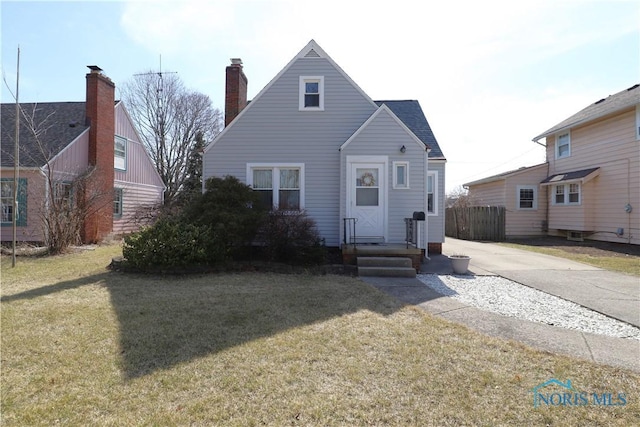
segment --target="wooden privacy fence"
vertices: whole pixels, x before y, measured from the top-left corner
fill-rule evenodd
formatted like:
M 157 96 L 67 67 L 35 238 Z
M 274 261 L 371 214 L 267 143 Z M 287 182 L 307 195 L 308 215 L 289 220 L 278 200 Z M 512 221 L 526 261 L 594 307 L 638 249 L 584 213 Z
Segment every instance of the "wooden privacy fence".
M 474 240 L 505 241 L 505 225 L 506 211 L 505 207 L 490 206 L 488 207 L 463 207 L 447 208 L 445 211 L 445 236 L 466 240 Z

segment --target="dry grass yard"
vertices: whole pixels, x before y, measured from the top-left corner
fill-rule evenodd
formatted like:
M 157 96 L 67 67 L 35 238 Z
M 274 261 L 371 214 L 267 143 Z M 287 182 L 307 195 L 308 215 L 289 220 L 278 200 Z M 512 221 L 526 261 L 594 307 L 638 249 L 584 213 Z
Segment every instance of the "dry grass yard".
M 12 270 L 9 257 L 2 257 L 1 348 L 2 426 L 96 425 L 105 426 L 142 425 L 307 426 L 358 425 L 471 426 L 530 425 L 621 426 L 640 425 L 640 376 L 632 372 L 529 349 L 517 343 L 490 338 L 398 302 L 354 278 L 338 276 L 284 275 L 248 273 L 166 277 L 125 274 L 106 270 L 111 258 L 121 253 L 119 246 L 104 246 L 94 250 L 50 258 L 21 258 Z M 571 380 L 577 392 L 625 393 L 627 405 L 533 406 L 533 387 L 550 379 Z

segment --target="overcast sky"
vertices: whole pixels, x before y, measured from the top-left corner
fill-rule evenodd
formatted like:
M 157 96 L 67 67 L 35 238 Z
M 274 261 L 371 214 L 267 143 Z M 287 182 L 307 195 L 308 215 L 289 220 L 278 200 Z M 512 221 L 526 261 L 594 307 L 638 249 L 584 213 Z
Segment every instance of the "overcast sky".
M 254 96 L 313 38 L 372 99 L 415 99 L 420 102 L 447 160 L 446 191 L 470 181 L 544 161 L 544 148 L 532 142 L 532 138 L 595 101 L 640 82 L 640 1 L 541 0 L 485 1 L 373 0 L 256 0 L 89 2 L 13 2 L 1 1 L 2 74 L 15 92 L 17 49 L 20 45 L 20 102 L 84 101 L 86 65 L 98 65 L 119 86 L 137 73 L 160 70 L 177 72 L 187 87 L 209 95 L 215 107 L 224 109 L 224 70 L 231 57 L 241 57 L 249 80 L 249 99 Z M 3 83 L 2 102 L 14 102 Z

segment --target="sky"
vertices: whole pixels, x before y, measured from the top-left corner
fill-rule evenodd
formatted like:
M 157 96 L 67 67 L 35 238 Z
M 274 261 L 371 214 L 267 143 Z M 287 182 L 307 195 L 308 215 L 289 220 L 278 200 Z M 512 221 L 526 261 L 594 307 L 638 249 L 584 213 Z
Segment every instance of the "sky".
M 176 72 L 187 88 L 209 95 L 214 107 L 224 110 L 224 71 L 231 57 L 241 57 L 249 81 L 248 98 L 254 97 L 312 38 L 373 100 L 418 99 L 446 158 L 446 193 L 458 190 L 462 184 L 514 169 L 544 162 L 544 148 L 531 139 L 596 101 L 640 82 L 640 1 L 552 0 L 449 0 L 443 1 L 421 0 L 226 0 L 218 1 L 169 0 L 36 2 L 2 0 L 0 4 L 1 40 L 2 102 L 14 102 L 17 70 L 17 52 L 20 47 L 19 100 L 25 102 L 84 101 L 86 65 L 98 65 L 115 83 L 118 98 L 118 85 L 132 79 L 134 74 L 151 71 Z

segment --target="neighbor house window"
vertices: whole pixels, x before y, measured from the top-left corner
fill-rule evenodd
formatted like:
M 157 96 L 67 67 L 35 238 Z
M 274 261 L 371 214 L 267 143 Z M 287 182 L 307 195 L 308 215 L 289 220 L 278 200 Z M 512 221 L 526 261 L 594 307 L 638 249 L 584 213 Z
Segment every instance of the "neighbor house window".
M 114 169 L 126 170 L 126 165 L 127 143 L 127 139 L 119 136 L 115 136 L 114 155 Z
M 114 191 L 114 200 L 113 213 L 114 217 L 121 217 L 123 213 L 123 189 L 121 188 L 115 188 Z
M 570 156 L 570 133 L 569 132 L 556 136 L 556 158 L 562 158 Z
M 72 183 L 68 182 L 56 182 L 54 186 L 55 196 L 55 201 L 61 203 L 57 206 L 62 207 L 66 207 L 70 206 L 73 202 L 73 188 Z
M 517 191 L 517 208 L 523 210 L 528 209 L 532 210 L 537 209 L 537 188 L 533 186 L 518 186 Z
M 554 197 L 553 201 L 555 205 L 581 204 L 581 185 L 578 183 L 574 183 L 572 184 L 562 184 L 554 186 Z
M 438 186 L 437 179 L 437 172 L 428 172 L 427 179 L 427 213 L 433 215 L 437 215 L 437 190 Z
M 299 93 L 299 109 L 302 111 L 324 111 L 324 76 L 316 76 L 310 77 L 300 76 Z
M 393 168 L 394 172 L 393 181 L 393 189 L 409 189 L 409 166 L 408 162 L 393 162 Z
M 296 211 L 302 210 L 304 206 L 303 179 L 304 181 L 304 166 L 300 164 L 284 164 L 280 165 L 260 164 L 248 164 L 248 183 L 254 190 L 260 194 L 263 205 L 278 210 Z
M 4 226 L 12 225 L 15 213 L 14 211 L 13 178 L 2 178 L 0 181 L 0 223 Z M 26 178 L 19 178 L 18 183 L 18 193 L 17 197 L 18 207 L 16 219 L 16 226 L 27 226 L 27 182 Z
M 640 105 L 636 105 L 636 139 L 639 140 L 640 140 Z

